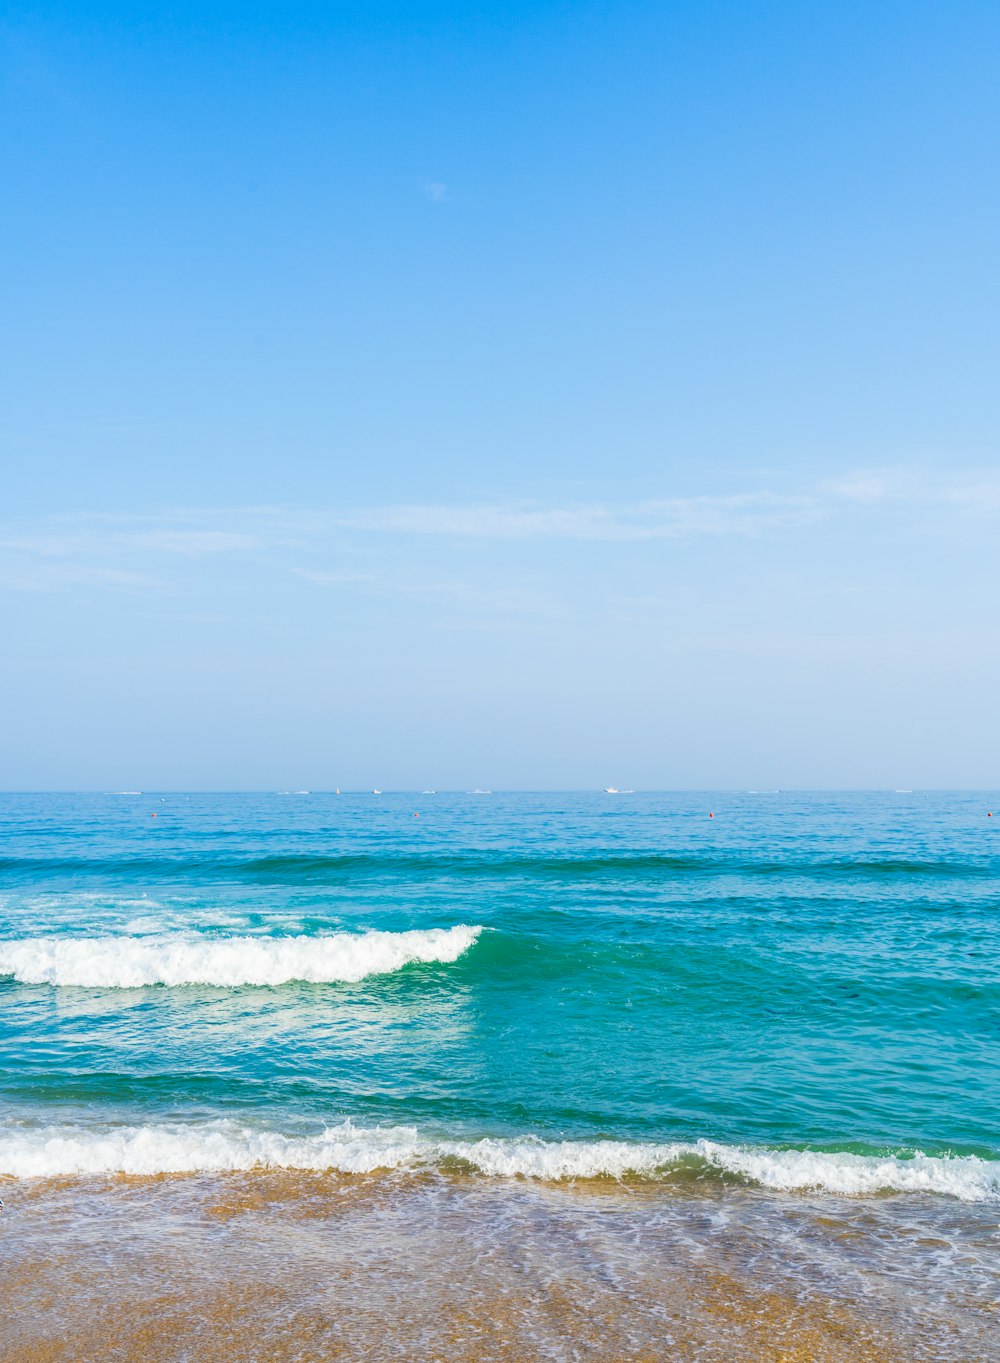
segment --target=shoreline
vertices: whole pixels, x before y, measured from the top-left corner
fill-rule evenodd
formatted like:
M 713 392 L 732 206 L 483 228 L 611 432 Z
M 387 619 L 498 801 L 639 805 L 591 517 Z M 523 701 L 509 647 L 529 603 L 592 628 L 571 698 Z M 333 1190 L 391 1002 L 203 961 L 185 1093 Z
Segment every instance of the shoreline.
M 76 1107 L 55 1124 L 41 1110 L 23 1107 L 9 1111 L 0 1125 L 0 1179 L 127 1177 L 292 1171 L 349 1175 L 434 1172 L 532 1180 L 692 1186 L 706 1181 L 756 1187 L 774 1192 L 845 1196 L 933 1195 L 969 1204 L 1000 1205 L 1000 1161 L 992 1150 L 932 1150 L 875 1148 L 859 1142 L 791 1145 L 690 1137 L 644 1139 L 631 1136 L 540 1134 L 530 1131 L 485 1134 L 479 1130 L 422 1129 L 417 1125 L 346 1118 L 332 1122 L 243 1112 L 239 1118 L 218 1115 L 180 1120 L 165 1114 L 132 1123 Z
M 726 1363 L 981 1363 L 997 1321 L 995 1291 L 965 1270 L 945 1271 L 946 1225 L 957 1259 L 979 1244 L 988 1252 L 996 1216 L 981 1208 L 971 1224 L 922 1198 L 844 1199 L 776 1195 L 739 1188 L 527 1182 L 435 1172 L 351 1175 L 257 1170 L 249 1173 L 4 1181 L 0 1228 L 0 1284 L 10 1308 L 0 1323 L 0 1350 L 6 1363 L 61 1363 L 88 1357 L 134 1363 L 386 1359 L 521 1363 L 536 1359 Z

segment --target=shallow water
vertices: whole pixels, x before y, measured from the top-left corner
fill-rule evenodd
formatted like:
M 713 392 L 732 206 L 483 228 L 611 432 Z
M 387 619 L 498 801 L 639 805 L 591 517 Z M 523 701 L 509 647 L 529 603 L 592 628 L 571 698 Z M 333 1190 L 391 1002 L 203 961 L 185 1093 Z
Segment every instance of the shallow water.
M 974 1363 L 996 1356 L 998 1288 L 995 1223 L 979 1208 L 946 1226 L 937 1208 L 922 1196 L 880 1204 L 813 1196 L 776 1200 L 774 1193 L 714 1185 L 674 1193 L 658 1185 L 553 1184 L 437 1174 L 328 1175 L 256 1170 L 250 1174 L 19 1184 L 0 1238 L 0 1287 L 11 1306 L 0 1327 L 5 1359 L 257 1359 L 640 1360 L 663 1359 L 769 1363 Z

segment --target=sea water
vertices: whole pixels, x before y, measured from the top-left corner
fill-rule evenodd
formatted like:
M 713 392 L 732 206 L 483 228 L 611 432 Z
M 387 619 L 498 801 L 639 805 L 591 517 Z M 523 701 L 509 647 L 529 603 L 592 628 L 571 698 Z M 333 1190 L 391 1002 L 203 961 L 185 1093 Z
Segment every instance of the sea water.
M 0 1174 L 189 1169 L 270 1163 L 351 1169 L 462 1159 L 485 1173 L 653 1175 L 695 1166 L 780 1188 L 818 1186 L 842 1193 L 921 1189 L 971 1201 L 1000 1197 L 1000 798 L 995 821 L 982 794 L 164 795 L 14 795 L 0 798 Z
M 804 1198 L 821 1199 L 832 1216 L 863 1203 L 889 1222 L 936 1222 L 928 1242 L 957 1246 L 977 1273 L 989 1259 L 1000 1201 L 1000 795 L 977 793 L 757 793 L 36 794 L 0 796 L 0 1178 L 282 1170 L 443 1172 L 482 1183 L 614 1180 L 648 1189 L 744 1188 L 801 1217 Z

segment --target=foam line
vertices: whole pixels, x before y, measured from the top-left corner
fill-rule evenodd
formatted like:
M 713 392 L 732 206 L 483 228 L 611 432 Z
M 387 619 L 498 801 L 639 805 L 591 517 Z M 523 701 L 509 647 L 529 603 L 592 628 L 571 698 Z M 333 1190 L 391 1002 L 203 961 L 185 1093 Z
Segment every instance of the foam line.
M 657 1144 L 608 1141 L 546 1141 L 533 1137 L 472 1140 L 432 1139 L 407 1126 L 363 1128 L 348 1122 L 302 1137 L 220 1120 L 198 1124 L 165 1123 L 110 1127 L 49 1127 L 9 1123 L 0 1129 L 0 1175 L 22 1178 L 119 1174 L 138 1175 L 289 1169 L 361 1174 L 381 1170 L 459 1167 L 480 1175 L 550 1180 L 635 1177 L 665 1180 L 682 1169 L 729 1175 L 778 1191 L 815 1191 L 855 1197 L 890 1192 L 946 1195 L 967 1202 L 1000 1202 L 1000 1163 L 975 1156 L 880 1156 L 725 1145 L 708 1141 Z
M 323 983 L 359 981 L 370 976 L 391 973 L 413 963 L 454 963 L 475 941 L 482 929 L 477 926 L 459 925 L 454 927 L 396 932 L 337 933 L 319 936 L 209 938 L 178 934 L 145 937 L 35 938 L 0 942 L 0 976 L 7 975 L 22 983 L 114 988 L 132 988 L 155 985 L 277 986 L 294 981 Z

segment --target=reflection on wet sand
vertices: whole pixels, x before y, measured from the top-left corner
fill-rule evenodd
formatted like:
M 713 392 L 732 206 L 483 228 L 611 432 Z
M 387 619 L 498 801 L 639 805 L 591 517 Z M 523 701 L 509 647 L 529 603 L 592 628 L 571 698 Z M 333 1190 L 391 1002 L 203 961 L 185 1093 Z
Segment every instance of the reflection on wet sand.
M 257 1171 L 223 1176 L 7 1183 L 0 1241 L 0 1282 L 7 1308 L 0 1320 L 0 1354 L 7 1363 L 191 1360 L 446 1360 L 450 1363 L 514 1363 L 519 1360 L 696 1360 L 700 1363 L 955 1363 L 988 1358 L 996 1320 L 996 1282 L 976 1254 L 988 1246 L 993 1225 L 986 1216 L 970 1242 L 956 1247 L 944 1232 L 933 1235 L 915 1198 L 835 1204 L 721 1188 L 676 1192 L 613 1183 L 559 1186 L 436 1174 L 347 1176 Z M 936 1273 L 933 1293 L 920 1294 L 919 1282 Z M 945 1249 L 957 1256 L 953 1273 Z

